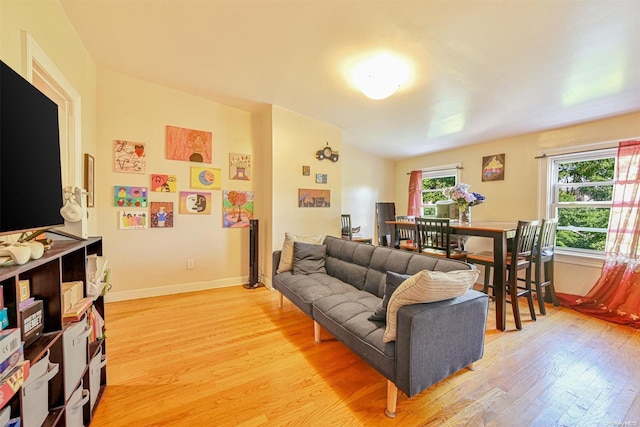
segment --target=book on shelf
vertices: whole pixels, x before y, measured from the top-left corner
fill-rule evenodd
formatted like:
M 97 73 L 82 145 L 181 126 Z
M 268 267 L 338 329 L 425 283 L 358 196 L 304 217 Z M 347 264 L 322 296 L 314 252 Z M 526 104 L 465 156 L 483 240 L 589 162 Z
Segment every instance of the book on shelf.
M 9 374 L 0 384 L 0 408 L 4 407 L 9 402 L 11 398 L 20 388 L 29 375 L 30 361 L 26 361 L 22 362 L 13 368 Z
M 19 303 L 19 310 L 22 310 L 33 304 L 35 301 L 35 297 L 29 297 L 29 298 Z
M 93 298 L 87 297 L 82 299 L 66 311 L 64 312 L 63 317 L 63 321 L 68 322 L 76 321 L 80 320 L 86 311 L 91 307 L 93 303 Z
M 22 344 L 21 336 L 21 332 L 20 328 L 10 328 L 8 329 L 4 329 L 0 331 L 0 363 L 4 362 L 7 359 L 13 354 L 15 350 L 19 348 Z
M 24 348 L 22 343 L 9 357 L 2 362 L 0 362 L 0 381 L 2 381 L 6 376 L 12 372 L 13 368 L 24 361 Z

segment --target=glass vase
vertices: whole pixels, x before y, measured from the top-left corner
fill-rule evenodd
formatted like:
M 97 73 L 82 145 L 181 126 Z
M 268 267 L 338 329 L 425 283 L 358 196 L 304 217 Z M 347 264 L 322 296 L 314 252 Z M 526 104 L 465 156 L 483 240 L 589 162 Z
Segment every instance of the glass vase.
M 462 224 L 470 224 L 471 222 L 471 209 L 470 205 L 465 207 L 460 207 L 459 212 L 459 222 Z

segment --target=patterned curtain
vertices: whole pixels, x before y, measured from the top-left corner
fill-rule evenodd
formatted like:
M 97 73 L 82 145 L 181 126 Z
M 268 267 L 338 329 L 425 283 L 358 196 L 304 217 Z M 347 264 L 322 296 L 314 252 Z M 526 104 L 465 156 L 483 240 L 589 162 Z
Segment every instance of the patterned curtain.
M 408 203 L 407 216 L 420 216 L 420 210 L 422 203 L 422 171 L 418 170 L 411 172 L 410 176 L 408 194 Z
M 599 279 L 586 296 L 582 297 L 559 294 L 561 301 L 581 312 L 617 323 L 624 324 L 640 329 L 640 140 L 620 142 L 617 157 L 617 169 L 613 195 L 613 205 L 610 216 L 608 234 L 605 251 L 605 262 Z

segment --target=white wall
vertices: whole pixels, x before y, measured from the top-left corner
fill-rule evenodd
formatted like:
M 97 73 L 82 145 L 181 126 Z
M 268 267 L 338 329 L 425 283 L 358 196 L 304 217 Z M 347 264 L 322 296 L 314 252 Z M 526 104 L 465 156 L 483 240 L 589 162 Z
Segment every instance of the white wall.
M 271 247 L 266 249 L 270 257 L 271 250 L 280 249 L 286 232 L 304 236 L 320 234 L 339 236 L 340 228 L 342 173 L 344 162 L 342 157 L 336 164 L 329 160 L 319 160 L 315 158 L 316 151 L 325 147 L 327 142 L 332 149 L 340 153 L 342 149 L 342 131 L 337 127 L 320 122 L 283 108 L 274 106 L 272 110 L 272 180 L 272 232 Z M 331 192 L 331 207 L 298 207 L 298 189 L 325 189 Z M 316 184 L 316 173 L 328 174 L 328 184 Z M 310 175 L 304 177 L 301 170 L 304 165 L 310 166 Z M 270 263 L 267 276 L 271 275 Z
M 262 172 L 260 120 L 249 113 L 223 106 L 207 100 L 101 69 L 98 74 L 98 144 L 96 156 L 97 185 L 96 190 L 96 201 L 99 208 L 99 229 L 104 238 L 104 251 L 108 256 L 114 287 L 109 300 L 137 298 L 183 291 L 240 284 L 246 282 L 248 271 L 248 228 L 238 229 L 222 228 L 222 190 L 238 190 L 253 191 L 258 202 L 264 199 L 258 184 Z M 150 187 L 150 174 L 157 173 L 178 175 L 178 191 L 190 191 L 189 173 L 191 168 L 199 163 L 165 159 L 165 130 L 167 125 L 210 131 L 213 133 L 213 162 L 205 165 L 222 169 L 222 189 L 212 191 L 212 213 L 208 215 L 179 214 L 179 193 L 149 193 L 149 201 L 170 201 L 174 203 L 174 227 L 165 229 L 129 230 L 118 230 L 118 212 L 123 209 L 113 206 L 113 187 L 122 185 Z M 146 143 L 146 174 L 114 173 L 113 139 Z M 251 181 L 230 180 L 228 164 L 230 152 L 252 154 L 254 175 Z M 195 268 L 191 270 L 186 269 L 188 259 L 194 260 Z
M 344 144 L 341 154 L 343 182 L 342 183 L 342 213 L 350 214 L 352 219 L 352 225 L 361 227 L 360 235 L 364 237 L 372 237 L 377 245 L 377 232 L 375 212 L 375 203 L 393 201 L 395 195 L 394 191 L 395 185 L 395 162 L 367 153 Z
M 534 159 L 544 150 L 562 147 L 572 147 L 585 144 L 628 139 L 640 137 L 640 113 L 634 113 L 613 118 L 542 132 L 535 133 L 477 144 L 453 150 L 443 151 L 397 162 L 395 186 L 397 212 L 407 211 L 408 171 L 428 167 L 461 162 L 463 167 L 461 181 L 471 185 L 470 189 L 486 196 L 486 202 L 473 208 L 473 219 L 480 220 L 515 221 L 522 219 L 538 218 L 542 204 L 538 195 L 539 185 L 539 160 Z M 582 295 L 586 294 L 598 278 L 602 261 L 570 259 L 558 257 L 556 271 L 557 280 L 556 287 L 557 291 Z M 505 153 L 505 181 L 482 182 L 481 177 L 482 158 L 490 155 Z M 471 251 L 491 248 L 486 239 L 474 238 L 469 243 Z

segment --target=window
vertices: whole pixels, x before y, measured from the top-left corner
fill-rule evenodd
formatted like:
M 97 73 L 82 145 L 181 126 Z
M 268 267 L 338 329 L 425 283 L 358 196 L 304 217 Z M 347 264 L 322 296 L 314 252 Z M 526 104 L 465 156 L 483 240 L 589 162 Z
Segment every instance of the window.
M 422 182 L 422 216 L 436 215 L 436 202 L 442 200 L 448 200 L 442 191 L 445 188 L 455 186 L 458 180 L 458 166 L 449 166 L 431 170 L 427 169 L 423 171 Z
M 616 149 L 608 149 L 554 156 L 550 162 L 549 215 L 558 218 L 557 246 L 575 254 L 604 253 L 612 201 L 615 172 Z

